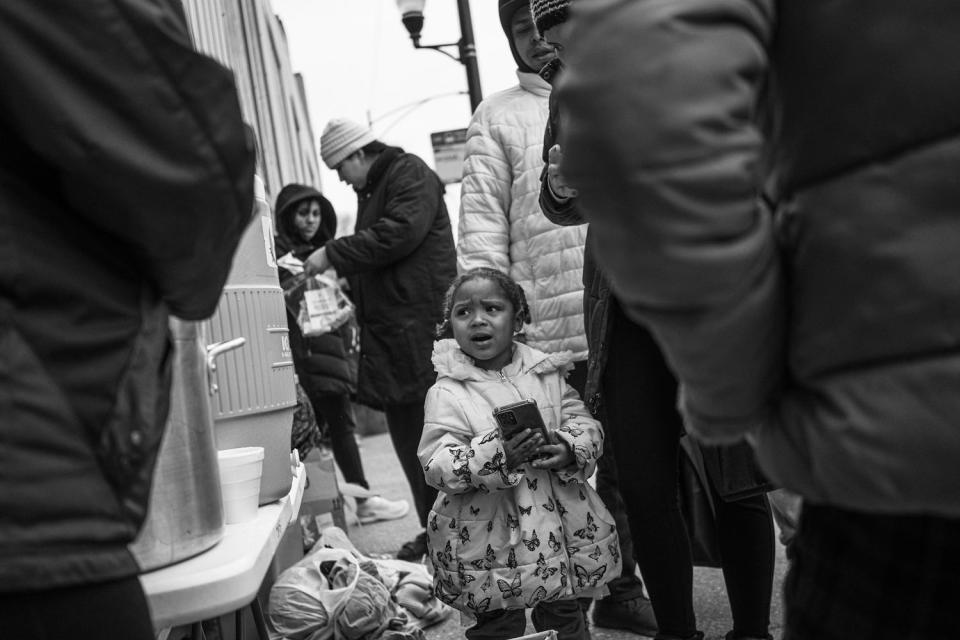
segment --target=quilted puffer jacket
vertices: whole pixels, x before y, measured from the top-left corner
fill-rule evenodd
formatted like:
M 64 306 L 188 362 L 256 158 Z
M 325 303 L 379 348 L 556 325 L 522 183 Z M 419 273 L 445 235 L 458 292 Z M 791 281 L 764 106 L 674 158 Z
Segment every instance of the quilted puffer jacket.
M 602 263 L 628 313 L 651 327 L 682 384 L 683 406 L 691 430 L 712 441 L 752 436 L 763 467 L 775 480 L 811 501 L 859 511 L 960 516 L 960 214 L 960 39 L 960 5 L 945 0 L 808 2 L 761 0 L 619 1 L 583 5 L 567 52 L 568 74 L 558 91 L 565 110 L 565 173 L 578 188 Z
M 584 333 L 582 268 L 586 225 L 566 227 L 555 224 L 545 217 L 539 206 L 540 174 L 543 167 L 541 151 L 548 110 L 549 84 L 535 73 L 518 71 L 519 85 L 485 98 L 475 113 L 468 129 L 462 185 L 457 249 L 460 272 L 477 267 L 491 267 L 507 273 L 523 287 L 530 306 L 532 321 L 526 332 L 528 344 L 546 352 L 570 350 L 576 362 L 587 358 L 587 342 Z
M 437 341 L 432 358 L 439 378 L 427 395 L 424 430 L 418 451 L 427 482 L 441 491 L 429 517 L 427 529 L 437 597 L 469 614 L 490 610 L 530 607 L 540 601 L 595 594 L 605 583 L 620 576 L 620 554 L 615 521 L 587 480 L 602 450 L 603 434 L 600 424 L 590 416 L 575 390 L 565 382 L 563 373 L 570 368 L 570 353 L 548 355 L 517 342 L 513 361 L 500 371 L 481 370 L 461 351 L 453 339 Z M 499 433 L 492 413 L 495 407 L 530 398 L 536 400 L 547 427 L 571 447 L 576 461 L 565 470 L 536 469 L 527 464 L 512 472 L 506 469 Z

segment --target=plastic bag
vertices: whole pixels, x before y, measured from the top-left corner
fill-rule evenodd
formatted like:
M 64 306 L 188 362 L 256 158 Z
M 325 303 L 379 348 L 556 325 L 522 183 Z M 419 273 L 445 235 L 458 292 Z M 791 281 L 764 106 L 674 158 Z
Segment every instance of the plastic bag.
M 326 530 L 306 558 L 284 571 L 271 589 L 269 601 L 269 618 L 274 630 L 285 640 L 425 640 L 418 625 L 412 624 L 395 600 L 381 576 L 375 563 L 358 552 L 341 529 L 331 527 Z M 338 545 L 334 549 L 326 545 Z
M 331 332 L 348 322 L 355 315 L 355 308 L 352 302 L 341 289 L 335 270 L 330 270 L 311 277 L 301 271 L 290 280 L 283 292 L 286 306 L 291 315 L 295 318 L 304 336 L 316 336 Z M 287 265 L 288 270 L 292 269 L 293 265 Z
M 307 557 L 282 572 L 270 591 L 268 613 L 273 629 L 283 638 L 290 640 L 326 640 L 334 635 L 336 620 L 355 591 L 361 573 L 358 560 L 349 550 L 316 547 Z M 336 586 L 328 579 L 329 567 L 323 564 L 328 562 L 344 564 L 348 567 L 339 571 Z
M 302 332 L 304 336 L 316 336 L 331 332 L 346 323 L 354 315 L 354 305 L 343 292 L 335 278 L 325 273 L 306 278 L 303 294 L 297 319 Z

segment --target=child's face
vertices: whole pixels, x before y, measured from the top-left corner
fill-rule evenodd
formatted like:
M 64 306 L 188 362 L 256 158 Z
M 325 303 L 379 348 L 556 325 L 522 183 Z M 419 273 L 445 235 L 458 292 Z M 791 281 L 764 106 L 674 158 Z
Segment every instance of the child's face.
M 297 204 L 293 219 L 294 225 L 297 230 L 303 239 L 307 241 L 311 240 L 317 232 L 319 228 L 321 216 L 321 211 L 319 202 L 315 200 L 307 200 Z
M 544 64 L 554 57 L 554 47 L 546 44 L 538 35 L 529 11 L 521 9 L 515 12 L 511 24 L 511 35 L 516 49 L 524 63 L 530 68 L 536 71 L 540 70 Z
M 522 327 L 518 312 L 497 283 L 487 278 L 475 278 L 462 283 L 453 296 L 450 321 L 454 337 L 463 352 L 472 357 L 479 368 L 490 370 L 500 370 L 512 360 L 513 333 Z
M 555 50 L 556 56 L 562 58 L 564 47 L 570 44 L 571 23 L 569 20 L 553 26 L 545 30 L 542 34 L 542 38 L 549 46 Z

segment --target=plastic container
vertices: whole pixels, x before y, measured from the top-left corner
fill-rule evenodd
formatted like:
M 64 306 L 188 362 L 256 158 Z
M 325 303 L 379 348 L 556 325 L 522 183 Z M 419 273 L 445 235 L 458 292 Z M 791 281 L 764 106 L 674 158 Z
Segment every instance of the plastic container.
M 224 519 L 227 524 L 236 524 L 248 521 L 256 517 L 259 504 L 259 498 L 264 456 L 264 447 L 244 447 L 218 451 L 218 463 L 224 515 Z
M 255 179 L 255 198 L 257 213 L 238 247 L 229 277 L 216 312 L 204 325 L 207 350 L 215 350 L 240 338 L 244 339 L 244 345 L 221 355 L 211 375 L 213 394 L 211 401 L 216 445 L 219 450 L 242 447 L 263 447 L 265 451 L 259 501 L 261 505 L 276 501 L 289 493 L 292 482 L 290 463 L 291 433 L 296 401 L 293 361 L 289 343 L 286 311 L 282 289 L 279 284 L 274 247 L 272 219 L 262 181 Z

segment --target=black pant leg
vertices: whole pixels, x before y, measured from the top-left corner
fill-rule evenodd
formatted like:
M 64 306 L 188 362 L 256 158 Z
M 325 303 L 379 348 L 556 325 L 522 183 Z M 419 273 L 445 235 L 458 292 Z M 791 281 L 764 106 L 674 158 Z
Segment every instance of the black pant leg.
M 438 490 L 428 485 L 425 480 L 423 470 L 417 454 L 424 423 L 424 401 L 412 403 L 386 406 L 384 411 L 393 446 L 410 486 L 415 508 L 417 512 L 421 526 L 425 529 L 428 514 L 434 503 L 438 494 Z
M 677 384 L 651 334 L 643 327 L 627 318 L 615 302 L 611 306 L 612 321 L 608 359 L 602 381 L 606 426 L 616 444 L 613 450 L 619 476 L 619 489 L 626 505 L 635 556 L 649 593 L 661 633 L 687 638 L 697 630 L 692 600 L 692 559 L 687 529 L 679 508 L 678 479 L 679 438 L 682 432 L 682 420 L 676 408 Z
M 526 615 L 524 609 L 501 609 L 482 613 L 477 615 L 476 623 L 465 631 L 465 635 L 468 640 L 506 640 L 524 635 L 526 624 Z
M 717 526 L 723 573 L 734 624 L 734 637 L 765 637 L 769 627 L 775 557 L 775 537 L 771 511 L 766 495 L 762 494 L 736 501 L 726 502 L 715 493 L 714 500 L 717 510 Z
M 347 395 L 325 394 L 312 392 L 306 387 L 307 393 L 315 412 L 327 422 L 330 430 L 330 437 L 334 458 L 346 481 L 369 489 L 355 437 L 356 423 L 353 405 Z
M 549 602 L 541 602 L 534 606 L 531 615 L 531 621 L 537 631 L 553 630 L 557 632 L 558 640 L 590 640 L 590 635 L 579 602 L 574 599 Z

